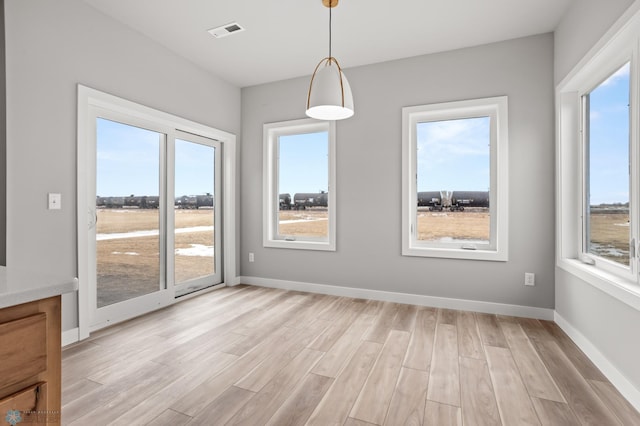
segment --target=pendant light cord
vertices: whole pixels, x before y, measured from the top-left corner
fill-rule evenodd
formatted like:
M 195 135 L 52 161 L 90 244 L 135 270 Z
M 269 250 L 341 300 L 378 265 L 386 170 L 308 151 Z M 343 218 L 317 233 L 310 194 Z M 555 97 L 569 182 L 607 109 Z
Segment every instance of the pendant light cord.
M 329 57 L 330 59 L 332 54 L 331 47 L 332 41 L 331 37 L 332 29 L 332 12 L 331 14 L 332 8 L 330 4 L 329 10 L 330 14 L 329 12 Z

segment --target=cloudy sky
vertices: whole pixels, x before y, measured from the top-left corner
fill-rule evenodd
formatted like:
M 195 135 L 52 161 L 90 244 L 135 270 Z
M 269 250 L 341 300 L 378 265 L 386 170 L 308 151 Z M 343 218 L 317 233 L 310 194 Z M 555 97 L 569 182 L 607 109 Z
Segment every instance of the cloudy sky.
M 618 203 L 624 203 L 629 202 L 629 64 L 621 68 L 590 93 L 590 205 Z
M 156 132 L 103 119 L 97 119 L 97 196 L 159 195 L 159 174 L 161 134 Z M 213 192 L 214 164 L 214 148 L 186 141 L 176 140 L 175 163 L 176 170 L 175 191 L 176 196 L 187 195 L 199 195 Z
M 489 117 L 474 118 L 418 123 L 417 128 L 417 145 L 418 191 L 488 191 L 490 184 L 490 153 L 489 149 L 490 123 Z
M 292 197 L 296 193 L 317 193 L 321 191 L 328 191 L 328 132 L 317 132 L 299 135 L 285 136 L 279 137 L 279 193 L 289 193 Z

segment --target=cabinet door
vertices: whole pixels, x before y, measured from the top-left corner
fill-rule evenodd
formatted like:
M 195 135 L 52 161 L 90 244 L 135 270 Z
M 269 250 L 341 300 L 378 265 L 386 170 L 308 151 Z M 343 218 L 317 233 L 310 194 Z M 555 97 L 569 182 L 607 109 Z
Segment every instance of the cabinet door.
M 47 370 L 47 329 L 46 314 L 42 312 L 33 315 L 0 324 L 0 361 L 0 389 L 6 388 L 42 373 Z
M 4 420 L 5 424 L 13 425 L 17 424 L 44 425 L 59 424 L 59 413 L 48 412 L 46 403 L 47 399 L 47 383 L 40 383 L 27 388 L 19 392 L 0 400 L 0 420 Z

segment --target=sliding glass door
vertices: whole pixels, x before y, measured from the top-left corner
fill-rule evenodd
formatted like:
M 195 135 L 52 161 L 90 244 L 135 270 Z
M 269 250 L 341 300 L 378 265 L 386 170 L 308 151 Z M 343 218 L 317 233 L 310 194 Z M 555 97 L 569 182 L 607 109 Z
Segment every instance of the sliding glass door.
M 179 133 L 175 141 L 175 161 L 174 188 L 175 200 L 173 213 L 175 226 L 174 241 L 174 278 L 176 295 L 179 296 L 222 282 L 222 271 L 221 233 L 216 230 L 221 227 L 221 156 L 221 147 L 219 142 L 194 135 Z
M 94 271 L 90 277 L 91 327 L 95 329 L 136 316 L 169 304 L 175 298 L 222 282 L 222 263 L 221 224 L 221 145 L 218 141 L 141 121 L 115 113 L 96 109 L 94 118 L 95 136 L 94 192 L 90 197 L 89 211 L 94 215 L 90 228 L 91 249 L 90 270 Z
M 171 297 L 166 278 L 166 235 L 164 231 L 167 227 L 166 188 L 166 171 L 167 133 L 144 123 L 112 115 L 95 117 L 95 195 L 92 200 L 95 222 L 93 229 L 95 274 L 90 287 L 92 295 L 92 325 L 103 326 L 164 305 L 169 301 Z

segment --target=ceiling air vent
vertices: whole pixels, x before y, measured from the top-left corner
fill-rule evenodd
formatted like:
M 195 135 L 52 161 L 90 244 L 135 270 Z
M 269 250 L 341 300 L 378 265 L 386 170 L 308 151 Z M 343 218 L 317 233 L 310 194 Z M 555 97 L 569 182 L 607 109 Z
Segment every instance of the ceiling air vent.
M 237 23 L 233 22 L 207 31 L 216 38 L 220 38 L 244 31 L 246 30 Z

